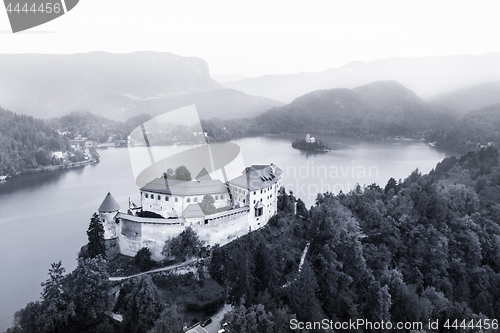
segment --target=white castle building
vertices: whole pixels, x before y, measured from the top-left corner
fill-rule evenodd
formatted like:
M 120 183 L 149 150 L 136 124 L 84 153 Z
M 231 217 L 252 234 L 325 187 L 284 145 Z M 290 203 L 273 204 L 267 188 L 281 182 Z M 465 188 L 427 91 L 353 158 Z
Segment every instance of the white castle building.
M 99 216 L 104 225 L 107 254 L 109 260 L 119 253 L 132 257 L 143 247 L 148 247 L 151 251 L 154 259 L 159 261 L 163 258 L 161 254 L 165 241 L 179 235 L 187 226 L 191 226 L 197 233 L 201 240 L 212 246 L 216 244 L 223 245 L 253 230 L 263 227 L 277 211 L 277 199 L 281 184 L 282 170 L 273 164 L 268 165 L 255 165 L 245 168 L 241 175 L 225 183 L 212 179 L 206 170 L 202 170 L 195 180 L 183 181 L 161 178 L 156 178 L 141 188 L 141 207 L 130 208 L 125 212 L 120 212 L 120 206 L 109 192 L 99 208 Z M 205 195 L 213 196 L 216 212 L 206 216 L 200 206 Z M 148 211 L 162 216 L 156 218 L 138 216 L 140 211 Z

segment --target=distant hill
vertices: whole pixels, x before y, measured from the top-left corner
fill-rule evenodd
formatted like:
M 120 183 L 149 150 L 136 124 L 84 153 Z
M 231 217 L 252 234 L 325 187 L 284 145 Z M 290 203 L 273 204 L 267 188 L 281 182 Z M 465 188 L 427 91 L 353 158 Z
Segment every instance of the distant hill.
M 272 108 L 285 105 L 284 104 L 264 97 L 251 96 L 239 91 L 231 89 L 221 89 L 217 90 L 181 95 L 170 96 L 160 99 L 146 101 L 136 101 L 137 108 L 151 115 L 155 116 L 167 111 L 176 109 L 187 105 L 194 104 L 196 105 L 200 118 L 205 119 L 213 118 L 230 119 L 256 116 Z
M 350 88 L 382 80 L 393 80 L 399 82 L 416 93 L 420 97 L 426 98 L 433 95 L 475 84 L 500 80 L 500 53 L 493 52 L 480 55 L 463 55 L 414 58 L 415 57 L 381 59 L 371 62 L 352 62 L 337 69 L 330 69 L 315 73 L 304 72 L 285 75 L 270 75 L 252 78 L 248 78 L 234 82 L 227 82 L 223 84 L 225 87 L 239 90 L 251 95 L 263 96 L 279 101 L 287 103 L 302 95 L 316 90 L 338 88 Z
M 379 81 L 352 89 L 346 89 L 318 90 L 297 98 L 291 104 L 266 112 L 256 118 L 257 123 L 271 133 L 295 133 L 308 132 L 317 134 L 322 133 L 333 133 L 374 138 L 394 137 L 399 135 L 406 136 L 414 136 L 419 135 L 428 128 L 443 124 L 448 117 L 439 110 L 433 108 L 411 91 L 395 81 Z
M 500 148 L 500 103 L 496 103 L 467 113 L 459 120 L 449 123 L 444 130 L 431 131 L 426 138 L 428 142 L 435 142 L 436 147 L 462 153 L 481 147 L 485 147 L 490 145 L 494 145 Z
M 489 105 L 485 107 L 479 108 L 481 109 L 471 111 L 464 115 L 463 121 L 467 123 L 474 123 L 484 125 L 488 125 L 499 133 L 500 129 L 500 102 L 495 104 Z
M 103 143 L 108 141 L 110 137 L 117 140 L 126 140 L 131 131 L 138 126 L 151 118 L 151 116 L 143 114 L 137 116 L 129 119 L 123 122 L 109 119 L 99 115 L 93 114 L 88 111 L 74 111 L 66 115 L 58 118 L 52 118 L 46 122 L 52 128 L 64 133 L 68 138 L 73 139 L 79 135 L 93 141 Z
M 87 53 L 67 55 L 25 54 L 0 54 L 0 106 L 26 114 L 44 118 L 60 117 L 74 110 L 87 110 L 111 119 L 124 120 L 139 114 L 147 113 L 153 116 L 183 106 L 196 103 L 202 117 L 212 117 L 229 118 L 254 115 L 281 104 L 265 98 L 251 96 L 232 90 L 224 90 L 221 85 L 211 79 L 208 66 L 204 60 L 192 57 L 183 57 L 168 53 L 146 52 L 138 52 L 126 54 L 114 54 L 102 52 Z
M 51 158 L 50 153 L 56 151 L 64 151 L 70 149 L 70 143 L 69 139 L 60 135 L 50 126 L 46 120 L 37 119 L 30 116 L 22 115 L 0 108 L 0 176 L 11 175 L 44 166 L 54 164 L 54 160 Z
M 453 91 L 441 94 L 428 99 L 428 102 L 439 106 L 448 108 L 455 111 L 457 115 L 462 116 L 472 110 L 476 110 L 483 107 L 500 102 L 500 81 L 495 81 L 493 82 L 488 82 L 466 87 Z

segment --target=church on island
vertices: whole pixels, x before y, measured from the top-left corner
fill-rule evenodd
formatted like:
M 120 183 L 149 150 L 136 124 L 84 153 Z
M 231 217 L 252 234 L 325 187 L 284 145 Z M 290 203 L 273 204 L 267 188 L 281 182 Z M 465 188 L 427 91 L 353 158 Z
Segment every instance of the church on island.
M 204 168 L 193 181 L 184 181 L 162 178 L 156 178 L 141 188 L 141 207 L 129 204 L 128 211 L 122 212 L 119 205 L 109 192 L 98 209 L 100 218 L 104 226 L 107 255 L 110 260 L 119 253 L 132 257 L 143 247 L 149 248 L 155 261 L 163 258 L 161 254 L 165 241 L 177 236 L 188 226 L 192 227 L 206 244 L 212 246 L 216 244 L 223 245 L 254 230 L 263 227 L 277 211 L 277 199 L 281 184 L 282 170 L 273 164 L 268 165 L 255 165 L 245 168 L 241 175 L 224 183 L 217 179 L 212 179 Z M 215 212 L 206 215 L 200 205 L 207 194 L 214 199 Z M 150 212 L 150 217 L 145 217 L 144 212 Z

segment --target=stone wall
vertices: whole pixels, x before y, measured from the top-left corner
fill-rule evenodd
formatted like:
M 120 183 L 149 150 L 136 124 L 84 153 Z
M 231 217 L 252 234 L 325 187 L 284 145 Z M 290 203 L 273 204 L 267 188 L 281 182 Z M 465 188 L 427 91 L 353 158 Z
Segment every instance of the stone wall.
M 114 238 L 112 239 L 105 239 L 105 245 L 107 260 L 111 260 L 116 257 L 117 254 L 118 256 L 119 250 L 118 238 Z
M 116 217 L 119 222 L 117 226 L 119 252 L 128 256 L 134 256 L 143 247 L 147 247 L 151 250 L 153 259 L 158 261 L 164 259 L 161 254 L 165 241 L 179 235 L 187 226 L 191 226 L 205 243 L 212 246 L 216 244 L 224 245 L 236 238 L 247 234 L 249 230 L 248 217 L 250 209 L 246 207 L 206 216 L 204 219 L 195 219 L 191 220 L 179 219 L 164 219 L 143 218 L 122 213 L 118 213 Z

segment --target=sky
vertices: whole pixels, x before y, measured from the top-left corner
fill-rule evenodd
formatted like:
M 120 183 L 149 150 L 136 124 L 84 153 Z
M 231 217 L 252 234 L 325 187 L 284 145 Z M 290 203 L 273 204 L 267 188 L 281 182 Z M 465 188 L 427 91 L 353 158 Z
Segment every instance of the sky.
M 498 1 L 379 1 L 336 1 L 283 1 L 187 0 L 183 1 L 157 0 L 128 1 L 122 0 L 81 0 L 75 8 L 63 16 L 45 24 L 17 34 L 12 34 L 6 12 L 0 9 L 0 53 L 75 53 L 95 51 L 122 53 L 147 50 L 199 57 L 207 61 L 212 74 L 240 74 L 248 76 L 295 73 L 303 71 L 314 72 L 340 67 L 352 61 L 372 61 L 382 58 L 411 56 L 415 57 L 463 54 L 480 54 L 493 51 L 500 52 Z

